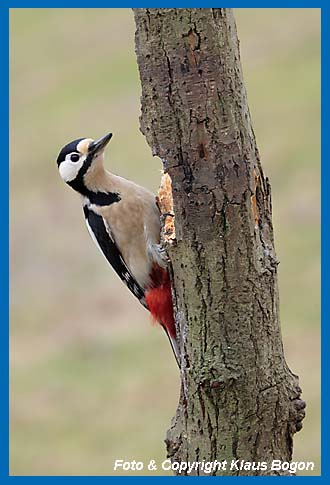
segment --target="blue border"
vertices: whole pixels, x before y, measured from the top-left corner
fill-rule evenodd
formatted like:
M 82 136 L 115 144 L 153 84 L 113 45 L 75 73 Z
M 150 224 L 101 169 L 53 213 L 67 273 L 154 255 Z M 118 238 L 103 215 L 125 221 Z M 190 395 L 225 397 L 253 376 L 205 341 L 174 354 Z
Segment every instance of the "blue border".
M 322 7 L 321 24 L 321 37 L 322 41 L 321 48 L 321 114 L 321 207 L 321 317 L 322 321 L 321 330 L 321 417 L 322 421 L 321 432 L 321 452 L 324 458 L 321 462 L 321 470 L 322 478 L 329 477 L 329 465 L 325 458 L 327 449 L 329 452 L 329 441 L 327 435 L 329 431 L 329 408 L 323 404 L 328 403 L 329 397 L 329 384 L 328 379 L 323 377 L 326 373 L 326 357 L 329 351 L 329 330 L 325 322 L 330 310 L 330 305 L 327 296 L 329 293 L 329 276 L 326 272 L 329 267 L 329 254 L 327 250 L 329 246 L 329 225 L 330 219 L 328 211 L 326 210 L 330 203 L 329 196 L 329 191 L 326 184 L 330 176 L 330 171 L 327 162 L 327 156 L 330 148 L 328 132 L 329 128 L 329 94 L 326 88 L 329 84 L 329 68 L 328 64 L 330 60 L 329 51 L 326 47 L 329 43 L 329 30 L 330 26 L 329 15 L 329 7 Z
M 220 8 L 219 2 L 209 1 L 201 1 L 167 2 L 154 0 L 151 2 L 127 1 L 95 1 L 92 6 L 90 2 L 84 1 L 73 1 L 67 2 L 63 1 L 41 1 L 35 0 L 30 2 L 15 0 L 11 1 L 5 1 L 1 8 L 5 10 L 9 8 L 166 8 L 196 8 L 200 7 L 207 8 Z M 294 0 L 289 2 L 281 2 L 268 5 L 261 1 L 254 1 L 252 5 L 245 1 L 236 1 L 233 5 L 230 1 L 229 4 L 221 5 L 222 8 L 226 7 L 239 8 L 321 8 L 326 10 L 326 0 L 318 1 L 316 5 L 311 4 L 311 2 Z
M 1 431 L 0 440 L 1 445 L 0 450 L 0 480 L 4 475 L 8 475 L 8 468 L 9 452 L 8 448 L 9 436 L 9 417 L 8 404 L 9 382 L 9 286 L 8 282 L 9 280 L 9 165 L 7 161 L 9 157 L 9 131 L 8 123 L 9 115 L 8 76 L 9 54 L 8 23 L 9 18 L 8 11 L 2 8 L 0 20 L 0 31 L 2 34 L 0 45 L 3 73 L 1 81 L 2 85 L 1 92 L 1 108 L 0 112 L 2 129 L 4 134 L 3 139 L 8 141 L 3 143 L 2 152 L 0 185 L 0 205 L 2 208 L 2 224 L 0 242 L 0 311 L 1 321 L 0 328 L 1 356 L 3 356 L 0 373 L 1 379 L 0 420 L 0 427 Z
M 0 314 L 1 318 L 0 333 L 0 354 L 2 359 L 0 371 L 1 382 L 0 413 L 0 484 L 11 481 L 22 480 L 33 483 L 37 480 L 48 481 L 63 481 L 63 477 L 57 476 L 41 477 L 9 477 L 9 403 L 9 280 L 9 163 L 9 143 L 2 143 L 1 154 L 2 158 L 0 184 L 1 229 L 0 246 Z M 328 72 L 329 50 L 325 48 L 329 43 L 329 6 L 325 0 L 313 5 L 309 2 L 300 1 L 282 2 L 275 5 L 267 5 L 263 2 L 253 2 L 253 6 L 240 0 L 229 6 L 237 8 L 263 8 L 267 7 L 282 8 L 322 8 L 322 87 L 322 136 L 322 177 L 321 182 L 322 194 L 321 198 L 322 206 L 322 309 L 323 323 L 330 309 L 329 292 L 329 253 L 330 243 L 328 231 L 330 218 L 328 208 L 330 207 L 329 190 L 326 184 L 330 180 L 329 167 L 326 161 L 326 155 L 330 151 L 328 114 L 329 104 L 329 90 L 330 81 Z M 91 8 L 90 2 L 70 1 L 69 5 L 65 2 L 40 1 L 26 2 L 17 0 L 1 2 L 0 9 L 0 24 L 1 40 L 0 44 L 1 60 L 1 107 L 0 111 L 3 140 L 9 140 L 9 84 L 8 80 L 9 52 L 9 8 Z M 326 460 L 328 447 L 329 415 L 327 409 L 329 405 L 329 382 L 326 377 L 322 382 L 322 477 L 295 477 L 295 480 L 323 481 L 329 479 L 329 465 Z M 115 2 L 97 1 L 91 6 L 95 8 L 168 7 L 189 8 L 202 7 L 220 7 L 213 2 L 207 1 L 202 3 L 194 1 L 186 2 L 162 2 L 153 0 L 151 5 L 138 2 Z M 160 481 L 177 479 L 181 480 L 188 479 L 192 480 L 207 479 L 211 477 L 121 477 L 117 476 L 103 477 L 83 476 L 81 477 L 64 477 L 64 480 L 90 482 L 97 480 L 131 481 L 135 480 L 142 481 L 150 479 Z M 321 358 L 323 373 L 326 368 L 326 357 L 328 349 L 329 331 L 325 324 L 322 324 L 322 354 Z M 245 480 L 292 480 L 292 477 L 239 477 Z M 232 480 L 238 477 L 212 477 L 217 480 Z

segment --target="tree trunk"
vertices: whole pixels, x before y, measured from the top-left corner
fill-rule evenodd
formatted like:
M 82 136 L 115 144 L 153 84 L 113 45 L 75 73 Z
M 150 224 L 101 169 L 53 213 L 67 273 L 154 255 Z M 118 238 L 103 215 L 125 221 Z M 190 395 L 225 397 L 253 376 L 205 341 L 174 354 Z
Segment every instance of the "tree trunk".
M 172 268 L 173 293 L 181 354 L 181 374 L 182 384 L 180 402 L 166 441 L 168 454 L 172 461 L 228 461 L 227 469 L 212 471 L 216 475 L 283 475 L 289 472 L 271 470 L 272 460 L 290 461 L 292 456 L 292 436 L 300 428 L 304 413 L 297 377 L 289 370 L 284 357 L 280 328 L 277 277 L 278 262 L 275 254 L 272 221 L 270 185 L 262 170 L 251 121 L 243 80 L 235 22 L 231 9 L 134 9 L 136 24 L 136 51 L 142 87 L 142 105 L 141 128 L 154 154 L 160 157 L 171 180 L 175 220 L 176 240 L 167 246 Z M 238 469 L 231 461 L 267 462 L 267 470 Z M 199 468 L 191 474 L 205 474 Z

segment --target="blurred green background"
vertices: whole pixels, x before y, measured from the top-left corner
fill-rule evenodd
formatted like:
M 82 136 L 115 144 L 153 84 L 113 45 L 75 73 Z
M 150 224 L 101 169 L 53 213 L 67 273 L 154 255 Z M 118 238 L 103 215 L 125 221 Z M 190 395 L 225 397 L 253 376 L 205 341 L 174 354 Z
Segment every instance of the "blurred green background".
M 10 14 L 11 196 L 11 411 L 10 472 L 15 475 L 112 475 L 115 458 L 163 461 L 165 454 L 164 438 L 178 401 L 179 377 L 166 337 L 150 324 L 149 316 L 108 267 L 96 249 L 85 228 L 79 197 L 60 180 L 55 161 L 59 150 L 65 143 L 78 137 L 98 137 L 110 130 L 115 134 L 108 151 L 108 168 L 156 191 L 159 183 L 161 164 L 152 154 L 139 131 L 140 87 L 134 51 L 134 20 L 130 9 L 12 9 Z M 317 465 L 314 474 L 320 473 L 320 355 L 319 325 L 320 271 L 320 11 L 316 9 L 236 9 L 235 13 L 241 46 L 241 57 L 253 120 L 264 169 L 272 184 L 275 235 L 278 256 L 282 330 L 287 360 L 292 370 L 298 374 L 308 408 L 303 430 L 295 436 L 294 460 L 314 460 Z

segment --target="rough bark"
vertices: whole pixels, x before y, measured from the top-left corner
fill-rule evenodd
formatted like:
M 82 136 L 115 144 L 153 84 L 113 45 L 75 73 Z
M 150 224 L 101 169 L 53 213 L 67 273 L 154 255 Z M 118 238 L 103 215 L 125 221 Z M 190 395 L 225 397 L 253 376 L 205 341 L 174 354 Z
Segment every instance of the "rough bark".
M 172 280 L 182 361 L 181 375 L 182 383 L 180 402 L 166 440 L 168 456 L 174 461 L 240 460 L 271 463 L 273 459 L 291 461 L 293 434 L 300 429 L 304 413 L 297 377 L 289 370 L 284 357 L 280 328 L 277 277 L 278 263 L 274 248 L 270 185 L 262 170 L 251 121 L 243 80 L 235 22 L 232 9 L 134 9 L 136 24 L 136 51 L 142 87 L 142 105 L 141 128 L 154 154 L 163 159 L 164 169 L 171 177 L 175 219 L 176 241 L 167 247 L 173 271 Z M 276 474 L 268 470 L 221 470 L 213 473 L 219 475 L 247 475 Z

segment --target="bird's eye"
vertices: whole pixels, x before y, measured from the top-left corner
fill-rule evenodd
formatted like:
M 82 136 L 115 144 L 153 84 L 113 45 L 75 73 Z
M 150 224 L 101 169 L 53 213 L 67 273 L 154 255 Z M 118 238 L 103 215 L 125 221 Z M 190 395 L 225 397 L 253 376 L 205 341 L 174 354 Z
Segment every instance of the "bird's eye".
M 80 158 L 80 157 L 77 153 L 73 153 L 70 158 L 71 161 L 74 162 L 78 162 Z

